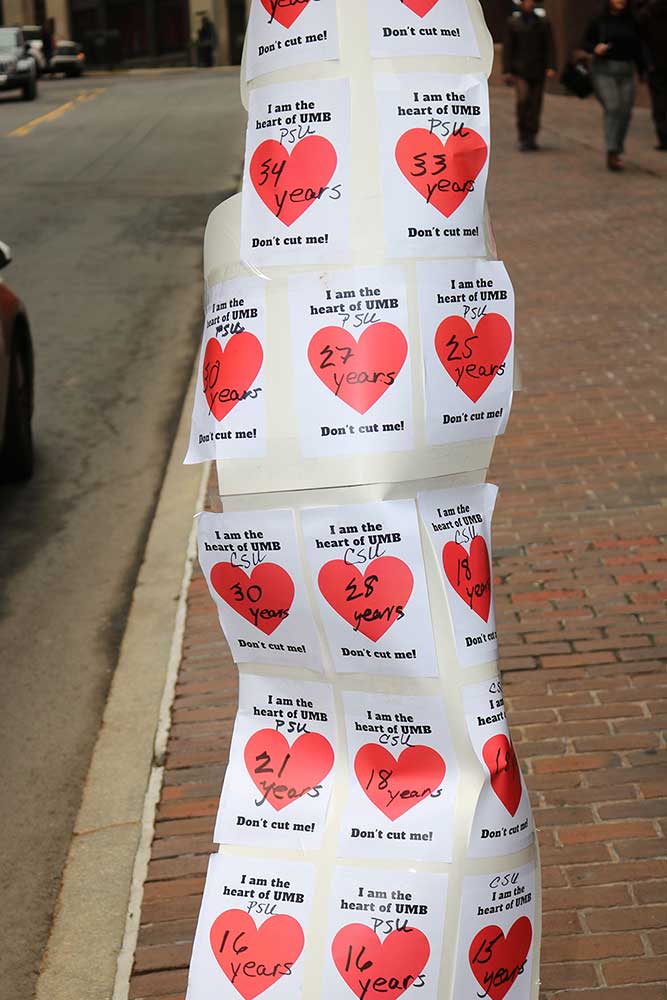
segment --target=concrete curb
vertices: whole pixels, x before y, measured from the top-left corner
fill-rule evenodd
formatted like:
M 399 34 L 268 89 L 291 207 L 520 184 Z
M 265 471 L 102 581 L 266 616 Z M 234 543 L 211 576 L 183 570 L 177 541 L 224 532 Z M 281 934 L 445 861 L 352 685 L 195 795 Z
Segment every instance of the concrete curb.
M 187 593 L 195 554 L 192 517 L 201 504 L 210 468 L 181 465 L 189 434 L 189 424 L 196 373 L 196 368 L 187 394 L 134 593 L 119 658 L 90 767 L 64 873 L 55 916 L 36 989 L 36 1000 L 103 1000 L 126 996 L 141 905 L 141 897 L 162 773 L 161 765 L 169 722 L 169 712 L 181 650 Z

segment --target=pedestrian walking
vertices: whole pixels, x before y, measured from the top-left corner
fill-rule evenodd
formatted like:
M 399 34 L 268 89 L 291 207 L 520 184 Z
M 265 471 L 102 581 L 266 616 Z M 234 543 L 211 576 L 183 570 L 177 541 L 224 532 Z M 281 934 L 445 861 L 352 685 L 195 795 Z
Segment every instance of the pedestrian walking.
M 642 0 L 637 12 L 640 32 L 645 43 L 645 49 L 648 56 L 648 79 L 654 123 L 658 142 L 656 149 L 667 152 L 667 0 Z
M 590 21 L 585 34 L 582 48 L 593 56 L 592 71 L 594 91 L 604 111 L 604 127 L 607 168 L 613 171 L 623 170 L 622 155 L 631 119 L 636 90 L 635 68 L 642 77 L 645 70 L 643 46 L 637 21 L 628 0 L 605 0 L 601 13 Z
M 217 45 L 217 33 L 214 25 L 207 15 L 203 15 L 202 22 L 198 34 L 198 48 L 199 66 L 210 67 L 214 65 L 215 50 Z
M 515 86 L 517 123 L 520 151 L 538 150 L 537 135 L 539 131 L 545 83 L 546 78 L 556 76 L 556 55 L 551 26 L 543 10 L 537 8 L 536 0 L 518 0 L 520 8 L 508 19 L 503 48 L 503 73 L 506 84 Z
M 42 28 L 42 50 L 46 65 L 46 71 L 50 71 L 51 61 L 54 50 L 54 18 L 49 18 L 44 20 Z

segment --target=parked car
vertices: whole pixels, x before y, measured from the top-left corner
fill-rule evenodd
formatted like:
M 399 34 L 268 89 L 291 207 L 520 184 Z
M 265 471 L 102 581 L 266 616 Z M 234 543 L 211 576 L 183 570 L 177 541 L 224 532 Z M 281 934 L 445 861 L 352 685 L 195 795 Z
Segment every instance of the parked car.
M 41 28 L 36 25 L 24 25 L 22 28 L 24 39 L 28 44 L 30 49 L 30 53 L 35 59 L 38 77 L 42 75 L 48 70 L 48 62 L 43 49 L 43 33 Z
M 27 480 L 33 472 L 32 418 L 33 408 L 34 369 L 32 340 L 25 306 L 0 278 L 0 482 Z M 7 245 L 0 241 L 0 269 L 5 267 L 11 260 L 11 253 Z
M 37 95 L 37 75 L 36 62 L 33 56 L 20 28 L 0 27 L 0 91 L 13 90 L 21 90 L 25 100 L 33 100 Z
M 56 46 L 54 54 L 51 59 L 49 68 L 52 74 L 59 73 L 63 73 L 69 77 L 81 76 L 85 70 L 85 56 L 82 47 L 77 43 L 70 41 L 59 41 Z

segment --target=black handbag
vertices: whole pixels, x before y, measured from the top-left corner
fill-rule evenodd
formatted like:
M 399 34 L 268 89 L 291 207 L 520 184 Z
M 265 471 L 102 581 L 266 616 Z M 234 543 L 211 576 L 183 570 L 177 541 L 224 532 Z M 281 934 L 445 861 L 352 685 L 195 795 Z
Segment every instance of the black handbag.
M 589 96 L 593 91 L 593 87 L 591 71 L 588 63 L 583 60 L 569 60 L 562 72 L 560 80 L 562 85 L 570 92 L 578 97 L 583 99 Z

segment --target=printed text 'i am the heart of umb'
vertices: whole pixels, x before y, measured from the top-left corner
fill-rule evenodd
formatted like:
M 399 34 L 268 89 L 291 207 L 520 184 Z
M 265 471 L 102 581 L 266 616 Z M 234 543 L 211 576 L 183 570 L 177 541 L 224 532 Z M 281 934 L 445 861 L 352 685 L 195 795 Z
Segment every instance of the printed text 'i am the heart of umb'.
M 271 729 L 263 729 L 253 734 L 247 742 L 244 752 L 244 760 L 250 777 L 262 795 L 261 804 L 265 801 L 278 811 L 307 795 L 319 794 L 319 786 L 332 769 L 334 762 L 334 750 L 325 736 L 314 732 L 303 733 L 290 745 L 283 734 Z

